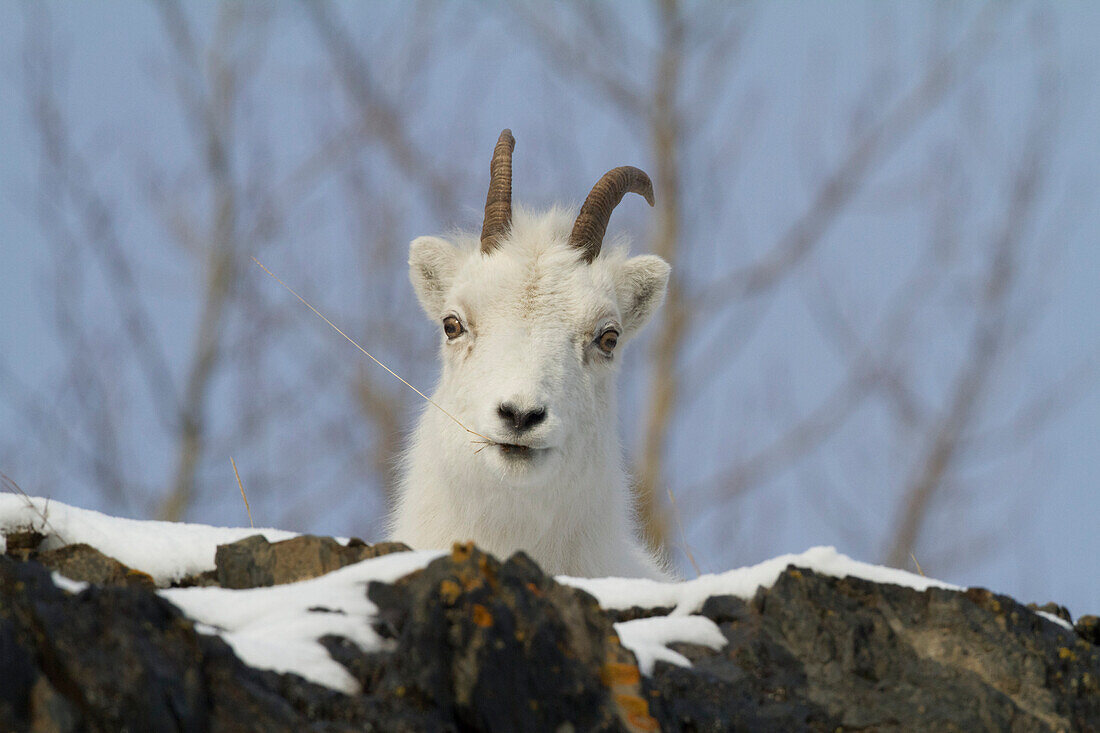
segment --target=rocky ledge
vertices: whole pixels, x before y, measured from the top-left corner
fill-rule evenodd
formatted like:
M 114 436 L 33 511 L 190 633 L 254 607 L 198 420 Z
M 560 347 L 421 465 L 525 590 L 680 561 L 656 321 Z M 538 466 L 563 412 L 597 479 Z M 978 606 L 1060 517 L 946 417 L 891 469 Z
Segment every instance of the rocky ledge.
M 0 731 L 114 730 L 641 731 L 957 730 L 1100 731 L 1100 624 L 1088 616 L 1071 625 L 1064 609 L 1048 607 L 1045 615 L 987 590 L 914 589 L 852 578 L 836 578 L 792 565 L 747 601 L 727 594 L 708 598 L 698 612 L 720 630 L 726 644 L 670 644 L 691 667 L 658 660 L 647 675 L 621 641 L 615 624 L 669 614 L 670 608 L 601 609 L 591 594 L 553 580 L 522 554 L 502 561 L 464 545 L 391 583 L 371 582 L 365 592 L 378 610 L 369 623 L 386 646 L 369 652 L 342 635 L 325 636 L 320 643 L 354 680 L 358 691 L 350 695 L 291 674 L 255 669 L 244 664 L 222 638 L 190 620 L 154 586 L 153 579 L 83 544 L 39 552 L 43 537 L 32 531 L 7 534 L 0 576 Z M 273 543 L 254 537 L 218 548 L 215 570 L 179 579 L 173 585 L 247 588 L 301 580 L 404 548 L 306 537 Z M 316 615 L 342 611 L 314 607 Z

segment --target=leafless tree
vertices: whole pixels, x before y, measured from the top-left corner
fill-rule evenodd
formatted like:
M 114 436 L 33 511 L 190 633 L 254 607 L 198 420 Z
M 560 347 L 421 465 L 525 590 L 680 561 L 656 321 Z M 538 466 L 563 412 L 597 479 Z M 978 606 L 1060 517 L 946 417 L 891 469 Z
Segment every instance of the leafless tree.
M 919 400 L 905 378 L 908 365 L 895 363 L 931 295 L 955 276 L 932 257 L 923 258 L 917 271 L 901 284 L 880 325 L 861 339 L 848 328 L 839 355 L 845 360 L 844 377 L 811 408 L 790 408 L 768 441 L 712 473 L 684 486 L 670 471 L 669 438 L 678 431 L 687 431 L 692 401 L 709 392 L 702 386 L 722 371 L 712 365 L 731 362 L 755 333 L 752 325 L 740 328 L 740 337 L 708 326 L 734 318 L 755 322 L 758 303 L 791 296 L 815 267 L 812 258 L 837 221 L 850 213 L 887 162 L 925 128 L 924 122 L 956 100 L 1019 16 L 1017 9 L 992 3 L 968 20 L 965 31 L 935 39 L 925 66 L 894 95 L 870 86 L 849 118 L 858 121 L 838 162 L 814 176 L 808 207 L 777 224 L 775 242 L 753 258 L 715 275 L 715 257 L 691 237 L 701 231 L 722 239 L 721 228 L 684 228 L 683 223 L 699 216 L 699 182 L 724 179 L 712 169 L 736 163 L 695 140 L 716 100 L 744 95 L 747 105 L 759 102 L 737 76 L 741 40 L 751 31 L 755 10 L 751 5 L 688 8 L 673 0 L 657 0 L 650 8 L 656 38 L 641 43 L 630 35 L 634 27 L 606 6 L 558 6 L 553 13 L 534 5 L 520 5 L 518 14 L 550 62 L 624 118 L 643 121 L 660 197 L 652 249 L 675 263 L 677 272 L 658 334 L 651 345 L 635 471 L 640 512 L 653 543 L 672 543 L 659 501 L 667 488 L 702 500 L 696 505 L 717 516 L 733 515 L 740 499 L 810 460 L 868 403 L 885 402 L 898 421 L 910 423 L 909 440 L 923 447 L 912 476 L 898 491 L 893 526 L 861 529 L 890 539 L 885 561 L 897 566 L 910 565 L 909 554 L 919 548 L 930 507 L 951 482 L 949 467 L 956 456 L 970 449 L 965 436 L 985 383 L 1009 346 L 1024 337 L 1009 324 L 1015 315 L 1007 305 L 1020 288 L 1040 286 L 1020 272 L 1018 251 L 1039 197 L 1036 191 L 1054 128 L 1044 122 L 1029 139 L 1006 200 L 1004 228 L 987 251 L 987 291 L 966 315 L 976 323 L 971 346 L 960 354 L 959 372 L 944 396 L 948 408 L 934 409 Z M 1037 113 L 1050 114 L 1052 100 L 1038 88 L 1030 105 Z M 709 63 L 723 71 L 696 88 L 690 82 Z M 928 186 L 916 178 L 906 183 L 909 202 Z M 686 353 L 685 346 L 700 338 L 715 340 L 712 346 Z M 1018 450 L 1032 438 L 1017 431 L 1019 443 L 1003 445 L 1005 451 Z M 941 217 L 967 217 L 956 207 Z M 719 434 L 732 434 L 736 427 L 717 425 Z M 1051 84 L 1049 63 L 1039 86 Z M 830 339 L 838 338 L 835 329 L 821 324 Z M 1045 41 L 1039 38 L 1036 55 L 1042 59 Z M 993 178 L 982 185 L 997 188 L 1005 185 Z M 637 69 L 653 69 L 649 80 Z
M 13 390 L 18 410 L 54 444 L 69 475 L 86 485 L 90 477 L 107 502 L 172 520 L 185 517 L 197 502 L 210 501 L 210 481 L 199 474 L 231 451 L 260 447 L 308 409 L 310 392 L 324 376 L 318 364 L 333 353 L 301 359 L 299 367 L 308 377 L 290 385 L 261 372 L 271 350 L 278 347 L 294 317 L 283 301 L 265 294 L 248 257 L 264 255 L 303 215 L 297 201 L 327 176 L 340 175 L 347 181 L 349 194 L 364 197 L 346 160 L 348 150 L 361 143 L 367 131 L 359 123 L 327 136 L 286 175 L 276 178 L 264 150 L 263 130 L 249 116 L 256 91 L 252 77 L 265 58 L 270 9 L 227 4 L 216 7 L 210 26 L 196 31 L 194 13 L 171 0 L 157 4 L 168 51 L 160 65 L 193 152 L 186 169 L 166 170 L 151 152 L 128 148 L 125 153 L 140 159 L 135 187 L 148 193 L 143 205 L 168 238 L 151 252 L 136 241 L 131 220 L 143 216 L 101 181 L 94 153 L 73 143 L 72 122 L 61 102 L 63 53 L 55 46 L 49 17 L 42 8 L 28 9 L 25 90 L 41 146 L 41 176 L 37 198 L 41 224 L 53 246 L 57 338 L 71 368 L 60 387 L 61 400 L 51 400 L 26 388 Z M 171 271 L 182 281 L 194 277 L 198 287 L 189 291 L 187 309 L 195 314 L 191 324 L 167 324 L 159 307 L 164 287 L 149 273 L 151 261 L 159 278 Z M 294 453 L 285 450 L 286 461 L 269 472 L 245 472 L 270 493 L 287 484 Z M 172 475 L 165 478 L 147 470 L 139 455 L 154 448 L 174 453 Z M 103 287 L 115 310 L 107 319 L 87 318 L 90 288 Z M 232 414 L 211 404 L 237 386 Z M 398 428 L 387 424 L 385 449 L 392 455 Z M 133 373 L 144 382 L 144 393 L 135 394 L 127 380 Z M 337 431 L 326 415 L 318 431 L 330 438 Z M 379 419 L 396 420 L 400 410 L 379 410 Z M 132 422 L 155 416 L 135 437 Z M 177 341 L 182 333 L 192 340 L 181 356 Z M 301 433 L 291 430 L 289 440 L 301 445 Z M 363 389 L 362 395 L 386 394 L 383 390 Z M 395 262 L 379 269 L 392 273 Z
M 1042 12 L 994 2 L 979 9 L 940 6 L 920 65 L 892 58 L 888 12 L 867 78 L 840 84 L 823 70 L 806 69 L 807 89 L 859 88 L 850 100 L 806 91 L 794 139 L 803 168 L 784 173 L 800 195 L 770 203 L 741 179 L 741 164 L 777 117 L 760 64 L 745 60 L 768 4 L 693 4 L 670 0 L 638 4 L 515 2 L 477 14 L 423 2 L 388 11 L 327 4 L 191 6 L 166 0 L 156 4 L 163 43 L 151 65 L 186 137 L 185 164 L 122 138 L 104 152 L 73 132 L 80 127 L 64 103 L 64 59 L 44 9 L 28 6 L 25 91 L 43 161 L 35 195 L 39 223 L 53 249 L 49 309 L 67 369 L 49 389 L 26 383 L 0 359 L 6 399 L 38 439 L 25 460 L 55 456 L 59 477 L 89 483 L 113 506 L 176 520 L 236 496 L 227 457 L 235 453 L 260 522 L 304 527 L 342 506 L 351 530 L 381 515 L 415 396 L 358 355 L 250 263 L 263 258 L 351 335 L 415 384 L 431 380 L 433 333 L 422 324 L 405 279 L 405 243 L 414 236 L 474 222 L 486 174 L 485 153 L 503 124 L 477 100 L 509 71 L 499 59 L 533 51 L 545 127 L 525 147 L 516 179 L 535 183 L 522 199 L 559 198 L 615 164 L 640 163 L 655 177 L 658 204 L 651 226 L 617 213 L 616 225 L 651 232 L 640 247 L 672 261 L 675 273 L 661 318 L 627 373 L 627 416 L 639 511 L 651 543 L 680 545 L 665 496 L 674 496 L 687 539 L 723 557 L 734 540 L 705 528 L 708 521 L 728 526 L 767 489 L 793 474 L 807 488 L 798 496 L 822 518 L 895 566 L 949 559 L 928 554 L 937 512 L 970 498 L 960 516 L 976 514 L 974 465 L 1021 452 L 1092 379 L 1089 369 L 1070 364 L 1067 378 L 1016 400 L 991 400 L 1013 355 L 1025 350 L 1046 283 L 1041 265 L 1059 233 L 1043 230 L 1052 219 L 1071 227 L 1072 216 L 1050 217 L 1057 102 Z M 981 161 L 943 130 L 980 130 L 992 123 L 982 107 L 983 71 L 1009 44 L 1025 48 L 1035 77 L 1019 104 L 1031 126 L 1015 132 L 1010 153 Z M 837 243 L 833 234 L 870 210 L 929 223 L 921 247 L 898 253 L 890 242 Z M 838 264 L 862 261 L 865 253 L 912 264 L 892 269 L 878 296 L 837 277 Z M 777 308 L 806 309 L 816 348 L 761 338 Z M 285 98 L 308 111 L 310 134 L 291 147 L 270 124 L 272 98 Z M 811 389 L 793 389 L 782 365 L 799 359 L 819 360 L 830 373 Z M 605 145 L 644 160 L 587 160 L 595 117 L 616 131 Z M 291 24 L 309 58 L 289 61 L 275 48 L 278 24 Z M 773 210 L 765 238 L 746 241 L 738 219 L 758 207 Z M 445 119 L 423 114 L 443 87 L 465 100 Z M 825 451 L 860 465 L 842 478 L 831 474 Z M 827 136 L 818 128 L 829 104 L 844 129 Z M 995 204 L 979 211 L 969 205 L 976 191 L 996 192 Z M 960 540 L 982 544 L 985 535 L 973 530 Z M 171 289 L 183 306 L 165 307 Z M 372 25 L 350 20 L 370 12 Z

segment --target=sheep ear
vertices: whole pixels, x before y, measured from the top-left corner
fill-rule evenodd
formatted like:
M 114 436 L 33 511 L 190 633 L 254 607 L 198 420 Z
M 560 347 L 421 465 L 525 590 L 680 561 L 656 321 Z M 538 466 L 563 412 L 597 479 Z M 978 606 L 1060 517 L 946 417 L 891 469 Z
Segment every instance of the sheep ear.
M 616 287 L 625 335 L 632 335 L 644 326 L 663 301 L 666 293 L 671 268 L 662 258 L 652 255 L 642 255 L 627 260 L 620 271 Z
M 448 241 L 438 237 L 425 236 L 414 239 L 410 245 L 409 268 L 410 279 L 422 308 L 432 320 L 438 318 L 444 305 L 444 301 L 457 268 L 460 251 Z

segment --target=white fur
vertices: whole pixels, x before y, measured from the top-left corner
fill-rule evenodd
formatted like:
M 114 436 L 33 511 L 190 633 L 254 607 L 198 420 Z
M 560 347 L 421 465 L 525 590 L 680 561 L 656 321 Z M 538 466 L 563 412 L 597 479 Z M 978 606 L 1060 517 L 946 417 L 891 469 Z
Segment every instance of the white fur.
M 625 342 L 641 328 L 663 300 L 670 267 L 655 255 L 627 259 L 624 247 L 613 247 L 588 265 L 567 241 L 575 216 L 560 209 L 536 215 L 516 207 L 510 233 L 495 252 L 482 254 L 476 235 L 458 235 L 453 242 L 433 237 L 419 237 L 410 246 L 410 276 L 424 310 L 440 330 L 442 374 L 432 399 L 472 430 L 496 441 L 545 448 L 520 459 L 495 445 L 484 447 L 440 410 L 426 405 L 405 457 L 391 536 L 416 548 L 449 548 L 453 542 L 469 540 L 502 558 L 522 549 L 551 574 L 669 578 L 664 566 L 636 540 L 629 485 L 616 432 L 615 378 Z M 546 419 L 517 438 L 496 410 L 506 401 L 523 409 L 546 408 Z M 594 342 L 610 323 L 622 334 L 609 359 Z M 456 315 L 467 331 L 451 342 L 443 335 L 442 322 L 447 315 Z

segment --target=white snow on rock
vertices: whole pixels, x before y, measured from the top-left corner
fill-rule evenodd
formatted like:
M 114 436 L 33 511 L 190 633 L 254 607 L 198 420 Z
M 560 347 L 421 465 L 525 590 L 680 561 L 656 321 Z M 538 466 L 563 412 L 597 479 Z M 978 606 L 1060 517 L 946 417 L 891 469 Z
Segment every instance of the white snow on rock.
M 220 544 L 228 544 L 259 533 L 272 542 L 295 537 L 297 533 L 277 529 L 228 528 L 203 525 L 119 518 L 88 510 L 75 508 L 53 500 L 0 493 L 0 535 L 19 530 L 32 529 L 46 536 L 43 549 L 51 549 L 69 544 L 86 543 L 129 567 L 150 574 L 158 585 L 167 585 L 186 576 L 214 569 L 216 548 Z
M 54 571 L 50 576 L 55 586 L 71 594 L 76 594 L 81 592 L 89 586 L 89 583 L 82 581 L 76 581 L 62 575 L 58 572 Z
M 666 646 L 672 643 L 688 643 L 702 645 L 718 650 L 726 645 L 727 640 L 715 623 L 706 617 L 696 615 L 682 616 L 669 615 L 638 619 L 614 624 L 621 643 L 635 654 L 640 671 L 646 675 L 651 675 L 656 660 L 665 661 L 683 667 L 692 666 L 687 658 Z
M 1075 631 L 1074 626 L 1061 617 L 1051 613 L 1043 611 L 1033 611 L 1039 616 L 1058 625 L 1071 632 Z
M 197 631 L 221 636 L 244 662 L 257 668 L 296 673 L 309 680 L 350 694 L 360 688 L 344 667 L 333 660 L 317 640 L 327 635 L 343 636 L 366 651 L 384 650 L 393 644 L 375 634 L 370 624 L 378 609 L 365 596 L 369 581 L 392 582 L 422 567 L 445 553 L 437 551 L 395 553 L 357 563 L 314 579 L 271 587 L 240 590 L 205 587 L 164 589 L 157 591 L 196 623 Z M 751 566 L 671 584 L 646 579 L 557 577 L 558 582 L 586 590 L 606 609 L 670 607 L 671 614 L 614 624 L 623 645 L 634 652 L 642 672 L 649 675 L 658 660 L 689 667 L 688 659 L 668 647 L 672 643 L 692 643 L 720 650 L 727 640 L 713 621 L 697 614 L 707 597 L 727 594 L 750 600 L 760 587 L 769 588 L 790 564 L 835 577 L 850 576 L 922 590 L 934 587 L 960 591 L 960 587 L 904 571 L 856 561 L 829 547 L 817 547 L 800 554 L 785 555 Z M 188 575 L 214 569 L 216 547 L 260 533 L 272 542 L 294 537 L 297 533 L 274 529 L 231 528 L 118 518 L 40 498 L 0 494 L 0 553 L 6 548 L 5 534 L 32 528 L 46 536 L 45 548 L 85 542 L 130 567 L 150 574 L 161 587 Z M 87 586 L 54 573 L 54 583 L 69 593 L 79 593 Z M 1073 627 L 1056 616 L 1039 611 L 1039 615 L 1068 629 Z
M 615 624 L 622 643 L 634 652 L 643 673 L 650 674 L 657 659 L 690 667 L 687 659 L 667 647 L 670 642 L 702 643 L 719 650 L 727 642 L 718 627 L 709 619 L 695 615 L 709 596 L 732 595 L 746 600 L 751 599 L 759 588 L 770 588 L 789 565 L 811 569 L 822 574 L 838 577 L 854 576 L 877 582 L 906 586 L 922 591 L 931 587 L 960 590 L 958 586 L 900 570 L 859 562 L 839 553 L 832 547 L 816 547 L 799 554 L 784 555 L 749 567 L 701 576 L 693 580 L 669 583 L 645 579 L 557 577 L 558 582 L 582 589 L 594 596 L 603 608 L 612 609 L 670 607 L 674 610 L 666 617 L 656 617 Z
M 359 562 L 319 577 L 290 584 L 240 590 L 211 587 L 165 589 L 157 592 L 173 603 L 189 618 L 208 627 L 204 632 L 216 631 L 245 663 L 253 667 L 297 674 L 313 682 L 352 694 L 359 691 L 359 685 L 343 666 L 333 660 L 317 640 L 328 635 L 344 636 L 365 651 L 382 651 L 388 649 L 388 643 L 374 632 L 370 623 L 378 609 L 367 597 L 367 586 L 370 581 L 392 582 L 421 568 L 444 553 L 437 550 L 395 553 Z
M 789 565 L 810 569 L 818 573 L 841 578 L 851 576 L 876 582 L 910 587 L 920 591 L 933 587 L 955 590 L 963 590 L 958 586 L 901 570 L 856 561 L 838 552 L 832 547 L 814 547 L 800 554 L 788 554 L 751 566 L 716 574 L 703 575 L 693 580 L 669 583 L 644 579 L 557 577 L 558 582 L 582 589 L 594 596 L 602 607 L 609 609 L 673 607 L 672 615 L 688 615 L 698 612 L 708 597 L 722 595 L 732 595 L 747 600 L 754 596 L 758 588 L 770 588 Z

